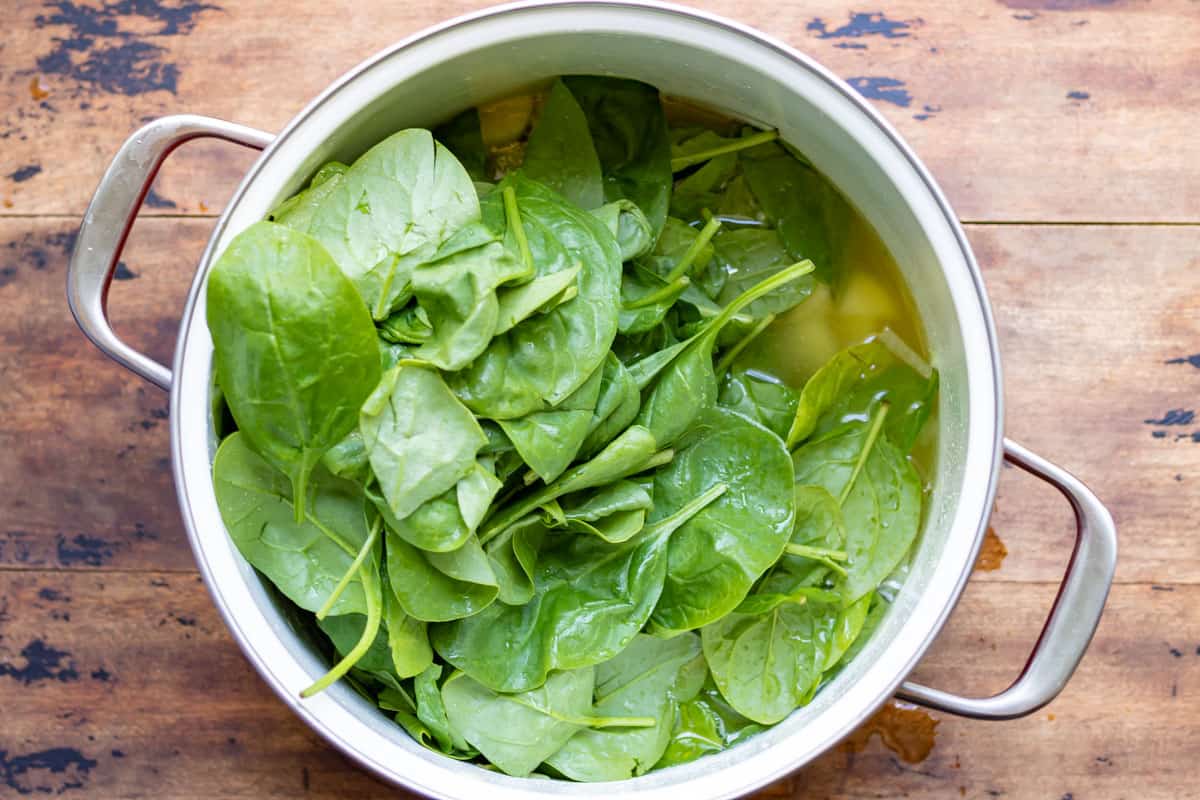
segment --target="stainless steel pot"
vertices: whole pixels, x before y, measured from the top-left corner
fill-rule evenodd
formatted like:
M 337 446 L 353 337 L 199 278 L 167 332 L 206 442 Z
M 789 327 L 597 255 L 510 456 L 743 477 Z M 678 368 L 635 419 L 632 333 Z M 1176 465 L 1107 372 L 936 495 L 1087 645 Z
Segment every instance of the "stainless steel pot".
M 504 6 L 454 20 L 405 40 L 354 68 L 309 105 L 277 136 L 202 116 L 171 116 L 147 124 L 126 142 L 102 179 L 81 226 L 68 277 L 69 304 L 82 330 L 109 356 L 170 393 L 172 463 L 181 511 L 199 567 L 235 639 L 266 681 L 306 723 L 350 757 L 387 781 L 439 798 L 504 800 L 539 797 L 608 798 L 615 787 L 512 778 L 439 756 L 417 745 L 401 729 L 344 684 L 304 702 L 298 692 L 326 670 L 321 658 L 296 634 L 226 535 L 214 497 L 210 467 L 215 445 L 209 402 L 212 345 L 203 314 L 208 269 L 233 236 L 301 186 L 320 164 L 334 158 L 347 162 L 395 129 L 439 122 L 452 114 L 540 79 L 574 72 L 632 77 L 781 132 L 837 184 L 878 230 L 911 288 L 941 374 L 940 427 L 931 498 L 911 574 L 885 620 L 860 655 L 806 706 L 775 727 L 725 752 L 621 783 L 619 792 L 636 798 L 726 798 L 745 793 L 805 764 L 847 734 L 892 694 L 939 709 L 978 718 L 1005 719 L 1028 714 L 1051 700 L 1071 677 L 1099 621 L 1115 568 L 1116 542 L 1113 520 L 1094 495 L 1073 476 L 1002 437 L 1000 365 L 991 314 L 977 266 L 957 220 L 930 174 L 887 122 L 842 81 L 790 47 L 744 26 L 684 8 L 649 3 L 568 1 Z M 970 575 L 990 514 L 1002 457 L 1056 486 L 1071 504 L 1078 522 L 1078 539 L 1060 592 L 1026 668 L 1009 689 L 994 697 L 973 700 L 904 681 L 945 623 Z M 263 150 L 215 226 L 189 294 L 171 370 L 120 342 L 107 323 L 104 296 L 140 202 L 164 158 L 181 142 L 211 136 Z

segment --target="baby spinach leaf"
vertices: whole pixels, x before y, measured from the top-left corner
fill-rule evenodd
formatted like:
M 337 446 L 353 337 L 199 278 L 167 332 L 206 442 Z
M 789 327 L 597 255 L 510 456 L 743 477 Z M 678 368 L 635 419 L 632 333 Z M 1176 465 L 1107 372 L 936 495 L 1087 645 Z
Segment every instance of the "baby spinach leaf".
M 470 537 L 459 549 L 445 553 L 424 551 L 411 545 L 396 534 L 388 530 L 386 538 L 387 571 L 392 590 L 404 611 L 415 619 L 431 622 L 447 621 L 476 614 L 489 606 L 498 595 L 498 587 L 488 559 L 474 536 Z
M 457 115 L 445 123 L 433 129 L 433 137 L 447 147 L 462 165 L 472 180 L 477 182 L 486 181 L 491 178 L 487 171 L 487 151 L 483 141 L 478 109 L 470 108 Z
M 646 773 L 660 760 L 670 740 L 676 702 L 671 693 L 685 665 L 697 660 L 701 650 L 698 637 L 689 634 L 668 640 L 642 635 L 637 635 L 626 649 L 609 661 L 597 665 L 594 714 L 609 716 L 647 715 L 655 718 L 655 726 L 647 728 L 611 728 L 582 730 L 569 739 L 560 750 L 546 760 L 557 772 L 577 781 L 621 780 Z
M 874 589 L 896 568 L 915 540 L 919 528 L 921 509 L 921 482 L 913 466 L 886 436 L 881 434 L 888 407 L 884 404 L 869 423 L 854 422 L 848 423 L 801 447 L 794 455 L 796 480 L 798 484 L 821 486 L 839 500 L 847 527 L 846 550 L 848 557 L 845 587 L 846 602 L 853 602 Z
M 649 253 L 655 244 L 656 231 L 639 207 L 631 201 L 619 198 L 596 209 L 592 213 L 601 220 L 618 242 L 622 261 L 628 261 Z
M 661 590 L 666 563 L 667 543 L 674 532 L 718 499 L 726 487 L 719 484 L 705 487 L 669 516 L 664 516 L 627 541 L 613 545 L 593 536 L 545 534 L 533 575 L 534 596 L 520 608 L 498 603 L 472 617 L 432 628 L 431 638 L 438 655 L 483 684 L 498 691 L 524 691 L 540 685 L 552 670 L 573 669 L 600 663 L 622 651 L 646 623 Z
M 653 508 L 653 501 L 649 487 L 635 481 L 622 479 L 591 492 L 581 492 L 561 498 L 561 506 L 565 519 L 575 519 L 592 522 L 619 512 L 642 510 L 648 511 Z
M 243 557 L 301 609 L 317 612 L 350 566 L 369 533 L 360 488 L 333 476 L 318 466 L 307 486 L 308 497 L 302 522 L 295 522 L 291 486 L 287 479 L 250 447 L 242 431 L 228 436 L 218 449 L 213 466 L 214 489 L 221 515 L 230 536 Z M 354 578 L 330 611 L 336 615 L 366 612 L 366 603 L 360 581 Z
M 796 158 L 780 145 L 773 142 L 740 153 L 740 158 L 745 180 L 768 219 L 775 228 L 792 259 L 810 259 L 816 264 L 815 277 L 825 284 L 835 283 L 848 226 L 853 211 L 837 190 L 809 164 Z
M 491 241 L 481 245 L 458 251 L 438 260 L 416 266 L 412 272 L 411 283 L 414 294 L 429 317 L 432 333 L 417 350 L 416 357 L 430 362 L 444 370 L 457 370 L 466 366 L 486 349 L 496 331 L 499 321 L 499 303 L 496 290 L 501 284 L 521 277 L 525 272 L 525 265 L 498 241 Z
M 571 468 L 550 484 L 530 492 L 502 508 L 487 520 L 479 539 L 485 543 L 510 525 L 548 502 L 566 494 L 607 484 L 645 469 L 649 460 L 655 455 L 656 441 L 646 428 L 635 425 L 628 428 L 590 460 Z
M 359 426 L 370 462 L 387 505 L 396 518 L 403 519 L 423 504 L 452 488 L 476 466 L 476 453 L 487 441 L 476 420 L 448 389 L 436 370 L 413 362 L 402 363 L 388 371 L 362 407 Z
M 456 759 L 468 759 L 478 754 L 450 724 L 438 682 L 443 670 L 441 665 L 431 665 L 416 677 L 414 684 L 414 693 L 417 704 L 417 716 L 430 732 L 437 744 L 439 751 Z
M 497 422 L 525 462 L 546 482 L 554 481 L 574 459 L 588 433 L 599 396 L 604 369 L 601 365 L 588 380 L 554 409 L 533 412 L 521 418 Z
M 839 611 L 833 630 L 833 635 L 829 643 L 827 655 L 822 670 L 828 672 L 839 664 L 852 645 L 862 632 L 867 619 L 874 592 L 869 592 L 853 603 Z
M 769 725 L 780 721 L 804 702 L 820 679 L 828 653 L 828 636 L 837 614 L 836 607 L 818 603 L 789 603 L 780 603 L 765 614 L 732 613 L 700 629 L 704 652 L 712 675 L 724 698 L 741 714 L 759 723 Z
M 589 458 L 605 446 L 632 423 L 640 407 L 640 392 L 632 376 L 616 356 L 610 352 L 604 361 L 600 390 L 587 435 L 579 451 L 579 457 Z
M 598 208 L 604 203 L 604 189 L 600 165 L 584 113 L 566 85 L 560 79 L 553 84 L 539 118 L 528 139 L 522 169 L 529 177 L 540 182 L 561 194 L 569 201 L 586 210 Z
M 811 272 L 812 262 L 800 262 L 775 274 L 746 291 L 728 305 L 658 373 L 643 398 L 643 403 L 635 422 L 651 431 L 660 446 L 668 446 L 689 430 L 696 417 L 705 409 L 713 406 L 717 398 L 717 384 L 712 362 L 712 350 L 721 331 L 736 314 L 759 298 Z
M 671 539 L 665 585 L 652 617 L 652 632 L 668 635 L 704 626 L 733 610 L 744 598 L 754 583 L 782 554 L 794 521 L 793 477 L 786 449 L 776 435 L 736 413 L 714 408 L 700 418 L 670 465 L 656 472 L 654 488 L 655 509 L 650 519 L 652 523 L 718 483 L 728 484 L 728 491 L 718 500 L 690 519 Z
M 563 80 L 584 111 L 604 176 L 604 193 L 607 201 L 626 199 L 636 204 L 650 223 L 655 240 L 662 229 L 669 205 L 672 180 L 670 161 L 670 146 L 665 117 L 657 88 L 632 80 L 593 76 L 569 76 Z
M 557 305 L 554 301 L 576 285 L 581 265 L 576 266 L 534 279 L 519 286 L 501 289 L 497 292 L 498 312 L 494 335 L 498 335 L 509 330 L 522 321 L 539 312 L 547 312 Z
M 480 219 L 479 203 L 470 176 L 457 159 L 425 130 L 411 129 L 398 132 L 378 143 L 353 163 L 336 187 L 323 198 L 305 229 L 325 246 L 339 267 L 355 284 L 375 319 L 382 320 L 407 300 L 413 267 L 427 260 L 460 228 Z
M 845 349 L 837 354 L 808 380 L 801 393 L 795 417 L 786 438 L 790 448 L 812 436 L 819 436 L 839 425 L 852 420 L 866 420 L 874 414 L 883 402 L 890 406 L 886 427 L 887 433 L 904 453 L 909 450 L 933 408 L 938 382 L 936 370 L 925 377 L 898 357 L 880 340 L 876 339 Z
M 538 551 L 548 529 L 537 516 L 531 515 L 511 525 L 487 544 L 486 550 L 491 567 L 498 584 L 500 602 L 514 606 L 521 606 L 529 602 L 534 593 L 533 574 L 536 567 Z
M 390 343 L 420 345 L 429 340 L 433 333 L 433 328 L 424 309 L 417 305 L 412 305 L 392 314 L 385 320 L 377 326 L 378 335 L 383 340 Z
M 348 167 L 340 162 L 330 162 L 319 169 L 310 182 L 308 188 L 284 202 L 267 216 L 267 220 L 278 223 L 299 231 L 306 230 L 316 210 L 324 199 L 328 195 L 340 184 Z
M 766 228 L 742 228 L 722 231 L 713 238 L 713 249 L 726 277 L 717 300 L 720 304 L 726 304 L 751 287 L 793 263 L 789 251 L 785 249 L 779 233 Z M 799 278 L 756 300 L 744 308 L 743 312 L 757 319 L 773 314 L 782 314 L 807 299 L 813 291 L 815 279 L 810 275 Z
M 292 481 L 296 521 L 303 520 L 307 478 L 324 453 L 354 429 L 357 411 L 379 378 L 378 348 L 374 330 L 354 290 L 318 242 L 305 235 L 271 223 L 255 223 L 236 237 L 209 273 L 207 293 L 207 320 L 214 344 L 218 380 L 239 429 L 253 447 Z
M 336 652 L 343 656 L 349 653 L 360 640 L 366 626 L 367 618 L 364 614 L 346 614 L 348 615 L 330 616 L 317 620 L 317 624 L 333 644 Z M 358 660 L 356 668 L 370 673 L 391 671 L 393 667 L 388 645 L 389 641 L 387 631 L 381 627 L 367 653 Z
M 432 664 L 433 652 L 428 640 L 427 624 L 406 614 L 390 588 L 390 583 L 386 583 L 383 591 L 384 607 L 384 621 L 387 631 L 387 641 L 389 653 L 391 657 L 391 668 L 399 678 L 406 679 L 419 674 Z
M 370 477 L 370 465 L 361 435 L 357 428 L 323 454 L 320 464 L 335 476 L 360 484 L 366 484 Z
M 641 717 L 602 717 L 591 714 L 591 701 L 594 682 L 594 669 L 590 668 L 553 673 L 540 688 L 517 694 L 502 694 L 491 690 L 460 672 L 452 673 L 441 689 L 450 725 L 502 772 L 519 777 L 526 776 L 570 739 L 578 731 L 587 727 L 643 727 L 654 724 L 652 719 Z
M 558 194 L 519 174 L 508 176 L 502 186 L 514 188 L 538 277 L 580 266 L 577 297 L 543 314 L 533 316 L 493 339 L 486 350 L 467 368 L 448 376 L 451 386 L 467 406 L 478 415 L 496 419 L 510 419 L 556 406 L 582 385 L 603 362 L 615 337 L 620 279 L 620 254 L 614 238 L 595 217 L 565 202 Z
M 418 506 L 411 514 L 401 519 L 396 518 L 384 498 L 372 487 L 367 488 L 367 495 L 382 515 L 389 529 L 416 547 L 433 552 L 449 552 L 462 546 L 475 531 L 501 486 L 501 482 L 493 474 L 489 463 L 481 457 L 470 471 L 451 488 Z
M 746 718 L 729 706 L 710 679 L 703 688 L 699 696 L 682 702 L 678 709 L 668 748 L 656 766 L 658 768 L 686 763 L 707 754 L 721 751 L 761 731 L 765 727 Z
M 724 376 L 718 398 L 718 404 L 751 419 L 767 428 L 781 438 L 786 435 L 794 417 L 797 403 L 797 395 L 790 387 L 772 376 L 755 370 L 740 370 Z

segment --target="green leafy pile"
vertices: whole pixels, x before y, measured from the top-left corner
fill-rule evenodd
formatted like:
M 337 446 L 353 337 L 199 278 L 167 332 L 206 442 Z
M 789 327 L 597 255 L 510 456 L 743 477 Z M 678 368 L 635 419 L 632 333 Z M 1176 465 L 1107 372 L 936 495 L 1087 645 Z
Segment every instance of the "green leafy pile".
M 327 164 L 300 193 L 236 237 L 208 276 L 207 317 L 215 348 L 217 421 L 230 418 L 212 468 L 225 526 L 244 557 L 320 627 L 338 661 L 305 695 L 345 677 L 428 748 L 520 776 L 534 772 L 584 781 L 621 779 L 721 749 L 801 707 L 847 658 L 884 607 L 876 589 L 903 559 L 918 531 L 923 488 L 907 454 L 931 408 L 937 380 L 875 339 L 839 354 L 797 391 L 766 374 L 734 368 L 738 353 L 779 314 L 806 300 L 816 280 L 835 282 L 844 202 L 814 170 L 766 131 L 726 138 L 711 130 L 669 128 L 657 90 L 632 81 L 576 76 L 556 82 L 525 145 L 523 166 L 491 184 L 477 116 L 469 112 L 438 131 L 402 130 L 348 165 Z

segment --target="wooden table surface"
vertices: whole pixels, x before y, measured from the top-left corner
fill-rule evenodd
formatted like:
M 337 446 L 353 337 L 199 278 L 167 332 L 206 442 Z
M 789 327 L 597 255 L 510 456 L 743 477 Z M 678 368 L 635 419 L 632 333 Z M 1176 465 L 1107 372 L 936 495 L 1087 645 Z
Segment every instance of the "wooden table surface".
M 1200 419 L 1200 115 L 1200 4 L 1193 0 L 973 0 L 939 4 L 902 0 L 862 7 L 835 0 L 750 2 L 703 0 L 701 6 L 759 27 L 819 59 L 871 98 L 924 158 L 966 224 L 992 298 L 1004 356 L 1008 434 L 1081 475 L 1110 504 L 1121 534 L 1121 560 L 1105 618 L 1073 682 L 1051 706 L 1024 720 L 988 724 L 936 714 L 936 740 L 926 760 L 910 764 L 874 736 L 858 753 L 841 746 L 760 796 L 781 798 L 1177 798 L 1195 795 L 1200 782 Z M 169 477 L 166 396 L 102 357 L 76 330 L 64 302 L 65 263 L 82 210 L 119 142 L 141 122 L 168 112 L 200 112 L 275 131 L 326 84 L 375 50 L 426 26 L 483 4 L 469 0 L 436 0 L 423 4 L 325 0 L 278 2 L 103 0 L 44 2 L 8 0 L 0 49 L 0 663 L 0 798 L 61 793 L 72 798 L 364 798 L 404 796 L 357 770 L 294 718 L 251 669 L 225 631 L 193 565 Z M 1006 469 L 993 523 L 1009 554 L 999 570 L 977 573 L 947 628 L 915 674 L 923 682 L 973 694 L 999 691 L 1020 668 L 1053 598 L 1074 534 L 1067 506 L 1049 487 Z M 169 360 L 183 296 L 214 219 L 253 157 L 226 144 L 192 144 L 170 159 L 135 227 L 112 292 L 111 309 L 121 335 L 160 360 Z

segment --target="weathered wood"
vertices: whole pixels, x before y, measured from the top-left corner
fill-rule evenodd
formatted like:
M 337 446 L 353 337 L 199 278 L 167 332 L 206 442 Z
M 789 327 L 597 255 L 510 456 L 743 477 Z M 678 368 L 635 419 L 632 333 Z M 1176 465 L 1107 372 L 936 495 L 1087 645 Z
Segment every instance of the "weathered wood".
M 40 770 L 9 774 L 10 790 L 81 784 L 74 796 L 192 798 L 343 797 L 398 797 L 321 743 L 257 678 L 227 634 L 197 577 L 177 574 L 97 574 L 30 571 L 0 573 L 0 757 L 9 767 L 41 752 L 52 763 L 73 764 L 63 774 Z M 810 767 L 763 792 L 762 797 L 820 798 L 997 796 L 1063 798 L 1173 798 L 1200 779 L 1200 731 L 1195 722 L 1194 699 L 1200 685 L 1200 586 L 1158 592 L 1145 585 L 1117 587 L 1096 641 L 1071 685 L 1053 705 L 1026 720 L 1002 723 L 972 722 L 937 713 L 936 743 L 926 761 L 908 765 L 873 738 L 862 753 L 835 748 Z M 974 585 L 914 677 L 931 685 L 984 694 L 1002 688 L 1020 667 L 1055 591 L 1051 585 Z
M 1200 227 L 1100 227 L 974 226 L 969 229 L 991 291 L 1003 349 L 1009 435 L 1080 474 L 1111 505 L 1123 535 L 1119 580 L 1200 582 L 1193 523 L 1200 513 L 1200 495 L 1193 485 L 1200 473 L 1200 423 L 1148 425 L 1146 419 L 1185 421 L 1197 410 L 1200 370 L 1187 363 L 1164 363 L 1200 351 L 1200 259 L 1194 246 Z M 72 221 L 0 221 L 0 300 L 8 311 L 0 320 L 0 506 L 8 511 L 0 529 L 0 569 L 31 566 L 173 570 L 193 567 L 180 522 L 169 472 L 164 395 L 105 359 L 78 333 L 61 300 Z M 180 308 L 212 220 L 146 218 L 138 222 L 124 260 L 131 279 L 114 282 L 110 306 L 118 330 L 133 344 L 167 362 L 171 356 Z M 1003 475 L 994 526 L 1011 553 L 1001 569 L 977 579 L 1056 581 L 1067 561 L 1073 532 L 1068 506 L 1052 489 L 1012 468 Z
M 758 27 L 816 57 L 871 98 L 926 160 L 962 216 L 971 220 L 1200 221 L 1200 139 L 1193 134 L 1194 110 L 1200 103 L 1200 19 L 1191 0 L 1144 3 L 1101 0 L 986 0 L 936 5 L 910 0 L 889 3 L 885 14 L 830 0 L 752 4 L 729 0 L 705 0 L 700 7 Z M 442 0 L 429 4 L 369 4 L 304 0 L 282 6 L 266 3 L 48 3 L 19 0 L 6 14 L 6 45 L 0 52 L 0 125 L 5 150 L 0 179 L 0 213 L 79 214 L 119 142 L 142 120 L 177 111 L 202 112 L 275 131 L 339 75 L 381 48 L 434 23 L 488 4 L 477 0 Z M 253 156 L 230 145 L 193 144 L 172 157 L 157 188 L 155 213 L 202 213 L 218 209 Z

